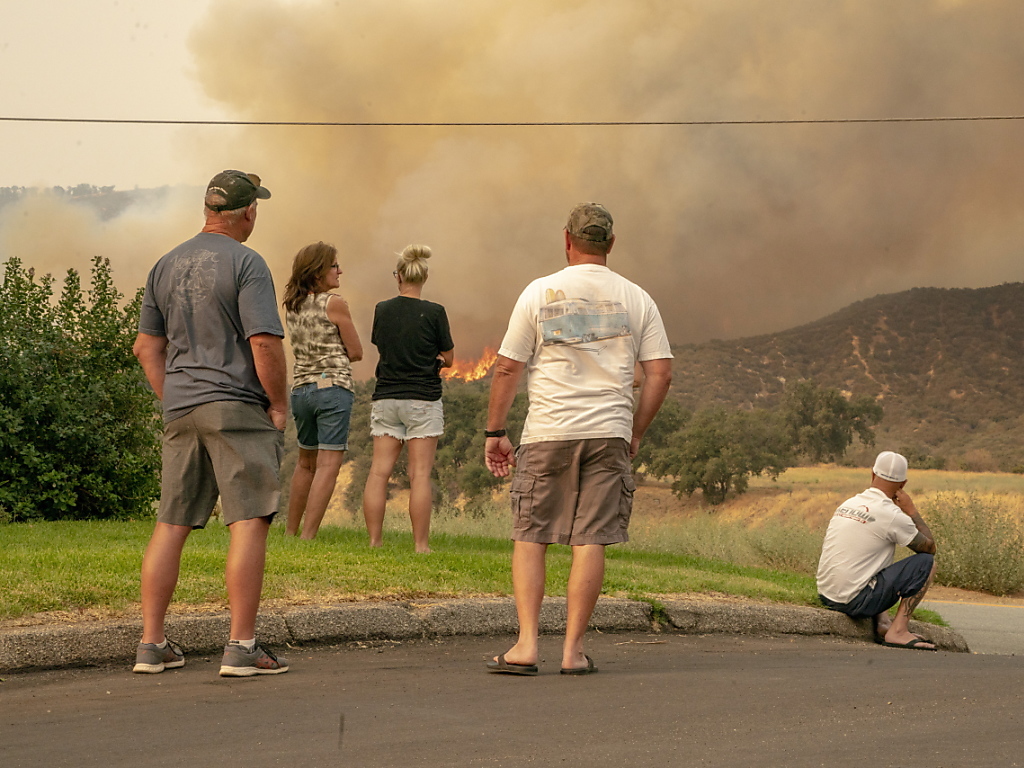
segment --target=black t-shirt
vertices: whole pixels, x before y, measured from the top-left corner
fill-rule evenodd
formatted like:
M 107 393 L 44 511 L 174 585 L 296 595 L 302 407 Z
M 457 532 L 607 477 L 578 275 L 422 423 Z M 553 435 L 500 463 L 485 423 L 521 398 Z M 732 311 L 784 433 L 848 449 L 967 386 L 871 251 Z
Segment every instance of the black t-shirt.
M 438 354 L 454 348 L 447 316 L 443 305 L 420 299 L 399 296 L 376 304 L 371 340 L 378 349 L 379 361 L 376 370 L 376 384 L 372 399 L 411 399 L 433 401 L 441 399 L 442 392 Z

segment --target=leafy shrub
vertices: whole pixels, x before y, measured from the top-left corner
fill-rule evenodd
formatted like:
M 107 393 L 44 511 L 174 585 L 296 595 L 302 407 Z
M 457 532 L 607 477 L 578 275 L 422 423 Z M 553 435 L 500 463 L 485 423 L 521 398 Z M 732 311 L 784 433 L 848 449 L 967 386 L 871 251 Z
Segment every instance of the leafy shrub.
M 922 514 L 936 538 L 938 567 L 936 581 L 943 585 L 1004 595 L 1024 589 L 1024 539 L 1018 519 L 997 501 L 969 493 L 940 493 L 926 503 Z
M 88 299 L 83 295 L 77 271 L 69 270 L 59 301 L 53 303 L 53 279 L 48 275 L 38 278 L 13 257 L 8 260 L 0 290 L 0 521 L 124 518 L 149 513 L 159 490 L 159 406 L 131 352 L 142 295 L 141 289 L 127 306 L 121 307 L 122 295 L 114 288 L 108 260 L 95 257 Z

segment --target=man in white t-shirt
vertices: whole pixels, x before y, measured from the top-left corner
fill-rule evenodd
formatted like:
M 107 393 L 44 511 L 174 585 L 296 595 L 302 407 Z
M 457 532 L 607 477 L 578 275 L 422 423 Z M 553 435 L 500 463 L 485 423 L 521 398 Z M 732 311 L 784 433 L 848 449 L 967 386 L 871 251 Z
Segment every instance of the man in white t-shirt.
M 545 557 L 549 543 L 571 545 L 573 557 L 567 592 L 567 624 L 561 664 L 561 674 L 585 674 L 598 671 L 583 649 L 583 638 L 603 583 L 605 545 L 626 541 L 634 487 L 630 464 L 642 437 L 663 402 L 671 382 L 671 350 L 658 309 L 646 291 L 607 268 L 607 257 L 615 241 L 611 215 L 598 203 L 584 203 L 572 209 L 563 236 L 568 267 L 531 283 L 518 299 L 499 352 L 491 388 L 484 457 L 488 468 L 497 477 L 507 477 L 511 467 L 518 467 L 510 488 L 513 513 L 513 582 L 520 628 L 517 644 L 487 664 L 490 672 L 537 675 L 539 618 L 545 583 Z M 515 450 L 504 429 L 522 371 L 526 370 L 529 408 L 519 450 Z M 634 413 L 634 372 L 638 362 L 646 378 Z
M 876 641 L 887 646 L 923 650 L 936 650 L 935 646 L 909 631 L 909 619 L 922 600 L 934 577 L 936 547 L 931 531 L 918 512 L 911 497 L 903 490 L 907 480 L 907 459 L 898 453 L 886 451 L 879 454 L 873 467 L 871 487 L 843 503 L 835 512 L 827 530 L 817 573 L 817 585 L 821 602 L 828 608 L 842 612 L 856 619 L 871 617 L 874 624 Z M 917 553 L 894 564 L 895 546 L 905 546 Z M 899 601 L 900 605 L 894 620 L 889 618 L 888 610 Z

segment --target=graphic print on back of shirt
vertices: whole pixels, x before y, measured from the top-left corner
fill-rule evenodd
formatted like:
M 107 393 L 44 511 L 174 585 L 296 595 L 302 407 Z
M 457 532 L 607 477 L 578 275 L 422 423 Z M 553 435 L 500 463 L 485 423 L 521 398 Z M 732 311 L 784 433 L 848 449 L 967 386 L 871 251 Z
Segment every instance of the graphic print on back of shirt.
M 216 269 L 214 263 L 215 253 L 201 249 L 184 254 L 175 260 L 173 267 L 173 280 L 175 291 L 187 308 L 192 309 L 197 305 L 208 300 L 212 295 L 216 277 Z
M 870 513 L 869 507 L 865 505 L 854 507 L 840 506 L 833 515 L 836 517 L 840 517 L 852 520 L 862 524 L 874 522 L 875 518 Z
M 548 288 L 545 294 L 546 304 L 540 308 L 540 320 L 543 345 L 561 344 L 574 346 L 609 339 L 631 335 L 626 308 L 618 301 L 592 301 L 582 298 L 567 299 L 563 291 Z M 595 349 L 576 347 L 584 351 L 600 351 Z

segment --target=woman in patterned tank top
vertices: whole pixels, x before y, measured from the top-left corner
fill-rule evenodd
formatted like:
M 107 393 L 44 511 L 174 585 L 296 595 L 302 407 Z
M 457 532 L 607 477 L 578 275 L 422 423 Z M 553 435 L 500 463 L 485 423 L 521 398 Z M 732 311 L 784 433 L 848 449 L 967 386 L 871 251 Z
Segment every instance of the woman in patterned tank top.
M 302 248 L 294 259 L 291 277 L 285 289 L 286 323 L 295 358 L 291 396 L 291 407 L 297 429 L 299 456 L 292 479 L 286 531 L 289 536 L 301 533 L 302 539 L 313 539 L 316 535 L 334 490 L 338 474 L 347 449 L 349 425 L 354 396 L 351 363 L 362 359 L 362 347 L 345 299 L 330 291 L 339 287 L 341 271 L 335 246 L 319 242 Z

